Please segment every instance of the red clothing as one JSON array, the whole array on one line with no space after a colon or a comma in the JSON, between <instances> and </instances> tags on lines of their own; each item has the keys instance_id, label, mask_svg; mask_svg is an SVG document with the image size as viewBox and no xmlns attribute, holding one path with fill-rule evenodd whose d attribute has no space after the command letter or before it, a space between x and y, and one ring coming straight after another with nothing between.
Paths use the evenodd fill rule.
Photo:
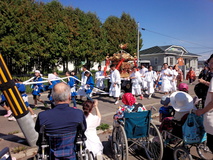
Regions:
<instances>
[{"instance_id":1,"label":"red clothing","mask_svg":"<svg viewBox=\"0 0 213 160\"><path fill-rule=\"evenodd\" d=\"M195 72L192 70L191 70L187 73L186 80L191 79L195 80L196 78Z\"/></svg>"}]
</instances>

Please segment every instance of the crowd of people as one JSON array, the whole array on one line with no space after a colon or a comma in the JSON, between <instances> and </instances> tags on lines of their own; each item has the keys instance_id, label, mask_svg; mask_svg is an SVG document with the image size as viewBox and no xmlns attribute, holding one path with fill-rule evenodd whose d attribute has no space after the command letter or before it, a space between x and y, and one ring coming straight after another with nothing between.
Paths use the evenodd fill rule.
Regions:
<instances>
[{"instance_id":1,"label":"crowd of people","mask_svg":"<svg viewBox=\"0 0 213 160\"><path fill-rule=\"evenodd\" d=\"M66 72L67 79L65 83L59 78L57 72L54 72L48 76L48 80L49 84L48 88L50 91L48 97L52 107L49 110L39 113L38 118L29 105L25 86L19 79L15 79L16 85L21 95L33 118L37 117L35 129L38 133L42 125L46 125L46 132L50 134L63 134L72 133L70 138L72 139L70 147L70 153L68 157L72 158L76 156L74 150L75 149L73 145L75 136L77 131L76 129L79 122L83 123L86 129L85 134L87 138L86 145L91 152L99 159L102 159L103 146L96 132L96 127L100 125L101 119L101 115L98 106L98 101L93 99L92 98L92 90L95 87L101 90L105 89L104 79L110 78L109 95L115 98L115 104L119 103L121 91L121 83L122 79L120 73L116 68L116 65L112 64L110 67L110 75L106 76L99 65L98 70L95 74L94 81L93 76L85 64L82 68L83 71L80 80L75 76L75 72ZM178 65L170 66L166 63L163 64L161 71L154 71L152 66L150 64L147 68L143 65L139 67L133 67L128 79L132 84L131 91L123 95L122 101L124 104L119 107L114 117L115 119L122 118L122 111L134 112L132 111L141 112L146 110L145 106L137 102L138 95L142 101L146 95L149 100L153 96L156 91L162 92L164 94L160 102L162 105L159 110L159 122L165 123L172 119L179 121L192 109L196 110L197 116L204 115L204 126L207 133L207 140L210 150L213 151L213 146L211 142L213 141L213 123L212 119L213 115L213 80L211 79L213 72L213 54L211 57L207 60L207 64L198 77L198 85L195 86L195 92L199 98L202 98L202 108L198 109L194 106L192 97L188 93L188 85L183 83L183 73ZM48 104L40 98L44 87L42 83L43 79L39 70L35 70L35 77L31 80L34 82L39 82L32 85L32 92L35 108L37 105L37 101L42 102L46 108ZM7 111L6 117L10 120L15 120L9 107L6 102L4 95L2 95L2 100L1 104ZM189 79L189 84L191 84L197 79L194 72L191 67L186 78ZM80 101L82 101L82 110L77 109L76 96L80 96ZM205 90L199 96L200 86L204 86ZM92 114L92 110L96 110L96 115ZM77 91L76 88L80 81L80 86ZM73 107L69 106L72 101ZM160 129L166 128L161 125ZM84 96L87 100L83 101Z\"/></svg>"}]
</instances>

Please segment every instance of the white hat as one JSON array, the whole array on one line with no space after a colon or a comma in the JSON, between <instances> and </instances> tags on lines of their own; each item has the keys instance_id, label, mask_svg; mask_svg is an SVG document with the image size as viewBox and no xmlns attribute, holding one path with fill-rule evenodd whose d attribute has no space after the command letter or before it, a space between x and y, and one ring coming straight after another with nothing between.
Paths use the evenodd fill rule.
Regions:
<instances>
[{"instance_id":1,"label":"white hat","mask_svg":"<svg viewBox=\"0 0 213 160\"><path fill-rule=\"evenodd\" d=\"M174 111L181 112L186 112L192 110L192 109L196 109L193 103L193 99L190 95L186 93L181 91L179 91L172 93L170 96L170 102L172 105L172 107L176 110Z\"/></svg>"},{"instance_id":2,"label":"white hat","mask_svg":"<svg viewBox=\"0 0 213 160\"><path fill-rule=\"evenodd\" d=\"M39 73L40 75L40 71L39 70L35 70L35 73Z\"/></svg>"}]
</instances>

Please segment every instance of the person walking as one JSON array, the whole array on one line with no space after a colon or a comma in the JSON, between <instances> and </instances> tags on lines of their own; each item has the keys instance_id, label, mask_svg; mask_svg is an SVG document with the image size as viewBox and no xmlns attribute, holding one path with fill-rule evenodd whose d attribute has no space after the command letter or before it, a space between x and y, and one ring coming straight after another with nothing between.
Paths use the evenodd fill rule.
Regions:
<instances>
[{"instance_id":1,"label":"person walking","mask_svg":"<svg viewBox=\"0 0 213 160\"><path fill-rule=\"evenodd\" d=\"M105 88L104 81L105 76L104 78L104 73L101 69L101 67L99 64L98 69L98 70L95 74L95 81L96 87L102 90Z\"/></svg>"},{"instance_id":2,"label":"person walking","mask_svg":"<svg viewBox=\"0 0 213 160\"><path fill-rule=\"evenodd\" d=\"M145 80L147 83L148 91L147 89L148 94L148 98L149 100L152 96L152 94L153 94L155 90L154 89L154 82L156 81L157 77L157 75L155 71L153 71L153 68L150 64L148 67L148 71L146 72L144 76L145 76Z\"/></svg>"},{"instance_id":3,"label":"person walking","mask_svg":"<svg viewBox=\"0 0 213 160\"><path fill-rule=\"evenodd\" d=\"M162 82L161 91L162 92L166 95L167 94L171 91L171 86L169 78L170 77L172 76L172 71L168 68L168 64L166 63L164 63L163 66L163 68L161 72L159 78L158 76L158 80L159 82L160 78L162 78Z\"/></svg>"},{"instance_id":4,"label":"person walking","mask_svg":"<svg viewBox=\"0 0 213 160\"><path fill-rule=\"evenodd\" d=\"M186 76L186 80L189 80L189 84L191 84L196 80L196 76L195 72L192 68L191 66L190 69L187 74Z\"/></svg>"},{"instance_id":5,"label":"person walking","mask_svg":"<svg viewBox=\"0 0 213 160\"><path fill-rule=\"evenodd\" d=\"M140 99L143 99L143 96L141 92L141 87L140 83L142 82L141 78L141 74L137 71L137 67L135 65L133 68L133 71L130 76L131 81L132 85L132 94L135 96L140 96Z\"/></svg>"},{"instance_id":6,"label":"person walking","mask_svg":"<svg viewBox=\"0 0 213 160\"><path fill-rule=\"evenodd\" d=\"M109 96L113 96L116 100L115 101L115 105L119 103L119 98L121 90L121 79L119 71L117 70L115 65L113 64L111 64L110 67L111 71L110 78L111 85L109 91Z\"/></svg>"}]
</instances>

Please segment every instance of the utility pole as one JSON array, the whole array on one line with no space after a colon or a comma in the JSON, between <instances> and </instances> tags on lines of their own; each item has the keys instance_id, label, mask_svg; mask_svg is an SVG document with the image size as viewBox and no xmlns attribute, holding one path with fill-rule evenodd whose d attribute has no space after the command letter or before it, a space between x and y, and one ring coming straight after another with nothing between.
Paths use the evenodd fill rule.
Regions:
<instances>
[{"instance_id":1,"label":"utility pole","mask_svg":"<svg viewBox=\"0 0 213 160\"><path fill-rule=\"evenodd\" d=\"M140 38L139 33L139 23L138 21L137 34L137 65L139 68L139 36Z\"/></svg>"}]
</instances>

